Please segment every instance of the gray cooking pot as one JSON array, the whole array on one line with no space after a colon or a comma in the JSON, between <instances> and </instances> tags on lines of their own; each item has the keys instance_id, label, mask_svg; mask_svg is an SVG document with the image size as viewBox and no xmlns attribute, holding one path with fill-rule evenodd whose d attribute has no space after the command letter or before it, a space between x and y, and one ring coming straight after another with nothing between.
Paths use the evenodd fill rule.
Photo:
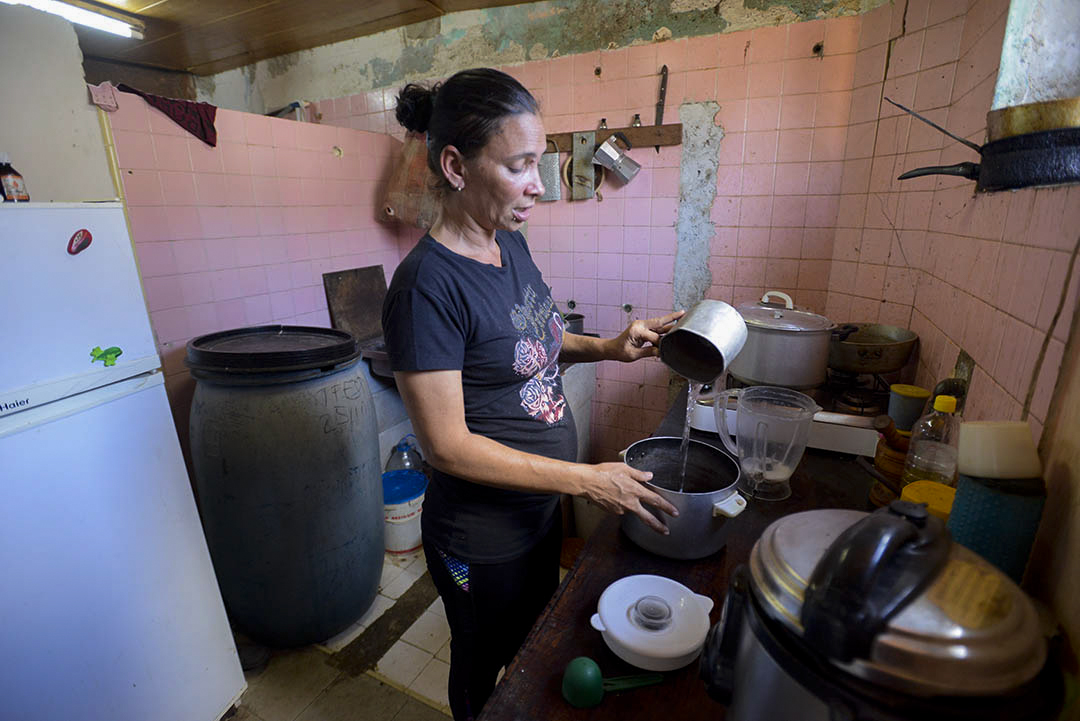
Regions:
<instances>
[{"instance_id":1,"label":"gray cooking pot","mask_svg":"<svg viewBox=\"0 0 1080 721\"><path fill-rule=\"evenodd\" d=\"M731 528L730 520L746 509L746 500L736 490L740 474L738 463L730 456L714 446L698 441L690 440L685 481L680 492L681 437L652 437L634 443L622 453L626 463L635 469L653 472L653 478L646 486L663 497L678 509L679 517L672 517L646 505L669 529L669 535L663 535L646 526L636 515L629 513L622 515L622 529L635 544L655 554L674 559L699 559L710 555L723 548Z\"/></svg>"},{"instance_id":2,"label":"gray cooking pot","mask_svg":"<svg viewBox=\"0 0 1080 721\"><path fill-rule=\"evenodd\" d=\"M815 388L825 382L831 332L837 325L825 317L811 312L794 309L791 297L778 291L770 291L764 295L761 302L741 305L736 309L745 321L748 333L745 345L729 366L729 372L738 380L749 385L770 385L798 389ZM783 304L770 302L771 295L782 298Z\"/></svg>"}]
</instances>

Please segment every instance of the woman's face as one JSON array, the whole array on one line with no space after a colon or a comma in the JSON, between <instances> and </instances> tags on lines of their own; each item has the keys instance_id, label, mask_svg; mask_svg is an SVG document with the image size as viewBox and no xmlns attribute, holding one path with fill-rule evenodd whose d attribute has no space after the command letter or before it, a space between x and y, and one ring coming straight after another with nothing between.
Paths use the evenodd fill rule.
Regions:
<instances>
[{"instance_id":1,"label":"woman's face","mask_svg":"<svg viewBox=\"0 0 1080 721\"><path fill-rule=\"evenodd\" d=\"M463 202L469 215L484 229L518 230L528 218L532 207L545 190L539 176L538 162L546 147L546 135L540 118L530 112L506 116L498 130L476 156L465 162Z\"/></svg>"}]
</instances>

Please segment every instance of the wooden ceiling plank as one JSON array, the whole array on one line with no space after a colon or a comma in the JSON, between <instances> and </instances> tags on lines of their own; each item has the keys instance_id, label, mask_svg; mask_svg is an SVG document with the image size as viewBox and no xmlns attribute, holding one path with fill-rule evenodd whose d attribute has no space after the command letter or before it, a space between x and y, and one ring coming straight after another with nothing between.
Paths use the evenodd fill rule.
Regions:
<instances>
[{"instance_id":1,"label":"wooden ceiling plank","mask_svg":"<svg viewBox=\"0 0 1080 721\"><path fill-rule=\"evenodd\" d=\"M215 62L222 58L246 55L262 59L357 37L374 28L374 32L435 17L434 11L425 8L353 25L341 25L339 21L328 20L317 26L310 24L299 28L285 24L276 24L263 30L247 27L245 35L235 31L235 27L221 26L210 32L205 32L193 38L184 34L163 38L158 42L130 49L124 56L130 62L150 62L158 56L204 58L204 62ZM198 46L192 46L191 39L196 39Z\"/></svg>"},{"instance_id":2,"label":"wooden ceiling plank","mask_svg":"<svg viewBox=\"0 0 1080 721\"><path fill-rule=\"evenodd\" d=\"M341 36L327 35L314 38L307 38L305 42L295 41L288 43L273 44L268 37L265 43L251 43L251 47L225 57L216 57L201 64L188 67L189 71L199 75L213 74L263 60L298 51L333 43L345 39L360 37L353 28L341 29ZM405 24L409 24L434 17L433 15L413 15ZM394 18L388 18L387 28L400 27L399 23L390 23Z\"/></svg>"},{"instance_id":3,"label":"wooden ceiling plank","mask_svg":"<svg viewBox=\"0 0 1080 721\"><path fill-rule=\"evenodd\" d=\"M351 0L174 0L116 0L105 4L123 13L131 13L137 6L146 25L143 41L133 43L130 39L106 39L92 30L79 33L80 45L86 54L108 59L201 74L210 74L242 66L256 61L353 38L362 37L461 10L514 4L515 0L377 0L366 2Z\"/></svg>"}]
</instances>

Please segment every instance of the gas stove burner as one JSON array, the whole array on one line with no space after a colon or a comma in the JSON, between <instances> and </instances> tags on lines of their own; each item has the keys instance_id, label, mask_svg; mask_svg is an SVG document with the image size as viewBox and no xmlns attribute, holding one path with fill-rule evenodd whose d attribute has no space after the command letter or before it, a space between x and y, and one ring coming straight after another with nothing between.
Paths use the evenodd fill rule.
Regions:
<instances>
[{"instance_id":1,"label":"gas stove burner","mask_svg":"<svg viewBox=\"0 0 1080 721\"><path fill-rule=\"evenodd\" d=\"M864 390L871 394L888 395L890 384L878 374L858 374L842 372L829 369L827 377L826 386L830 387L838 394L845 390L853 389Z\"/></svg>"},{"instance_id":2,"label":"gas stove burner","mask_svg":"<svg viewBox=\"0 0 1080 721\"><path fill-rule=\"evenodd\" d=\"M857 374L828 369L827 384L839 387L856 387L865 386L868 384L864 377Z\"/></svg>"},{"instance_id":3,"label":"gas stove burner","mask_svg":"<svg viewBox=\"0 0 1080 721\"><path fill-rule=\"evenodd\" d=\"M875 396L873 390L869 388L855 387L840 392L837 396L835 401L836 409L840 411L865 416L877 416L883 412L881 404Z\"/></svg>"}]
</instances>

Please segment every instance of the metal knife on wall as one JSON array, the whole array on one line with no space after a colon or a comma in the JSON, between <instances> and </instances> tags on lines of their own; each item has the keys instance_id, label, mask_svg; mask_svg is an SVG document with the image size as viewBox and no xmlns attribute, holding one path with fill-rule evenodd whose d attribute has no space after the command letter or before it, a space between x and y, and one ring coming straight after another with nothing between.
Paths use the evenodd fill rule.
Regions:
<instances>
[{"instance_id":1,"label":"metal knife on wall","mask_svg":"<svg viewBox=\"0 0 1080 721\"><path fill-rule=\"evenodd\" d=\"M656 105L656 109L655 126L661 126L663 122L664 109L668 76L668 68L665 63L660 70L660 74L661 78L660 83L658 101ZM659 154L660 146L656 144L655 149Z\"/></svg>"}]
</instances>

